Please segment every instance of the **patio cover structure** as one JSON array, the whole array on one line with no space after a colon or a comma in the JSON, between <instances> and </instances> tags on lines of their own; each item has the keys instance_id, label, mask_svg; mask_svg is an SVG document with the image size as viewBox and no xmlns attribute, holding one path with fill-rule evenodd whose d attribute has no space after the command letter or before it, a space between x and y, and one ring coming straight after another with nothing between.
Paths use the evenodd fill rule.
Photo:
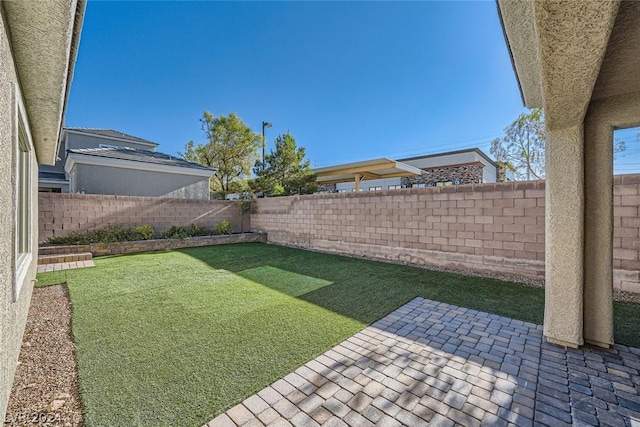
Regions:
<instances>
[{"instance_id":1,"label":"patio cover structure","mask_svg":"<svg viewBox=\"0 0 640 427\"><path fill-rule=\"evenodd\" d=\"M514 1L498 0L498 8L525 107L544 107L546 118L546 237L545 248L546 276L544 336L552 343L574 347L589 343L604 347L613 344L613 131L640 125L640 2L632 1L604 0L593 2L567 2L547 0Z\"/></svg>"},{"instance_id":2,"label":"patio cover structure","mask_svg":"<svg viewBox=\"0 0 640 427\"><path fill-rule=\"evenodd\" d=\"M402 177L422 175L422 170L404 163L386 158L376 159L351 163L314 169L313 171L317 176L316 182L319 184L332 184L355 181L355 191L359 191L361 181L369 179L378 179Z\"/></svg>"}]
</instances>

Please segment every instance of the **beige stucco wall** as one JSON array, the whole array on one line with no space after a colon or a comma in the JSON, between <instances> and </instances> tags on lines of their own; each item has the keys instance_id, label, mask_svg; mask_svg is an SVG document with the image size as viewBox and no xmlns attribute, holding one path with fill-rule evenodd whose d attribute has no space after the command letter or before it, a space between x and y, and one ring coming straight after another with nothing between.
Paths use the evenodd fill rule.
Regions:
<instances>
[{"instance_id":1,"label":"beige stucco wall","mask_svg":"<svg viewBox=\"0 0 640 427\"><path fill-rule=\"evenodd\" d=\"M198 176L113 167L81 164L76 163L71 172L71 185L70 192L83 191L88 194L123 195L196 199L209 199L209 177Z\"/></svg>"},{"instance_id":2,"label":"beige stucco wall","mask_svg":"<svg viewBox=\"0 0 640 427\"><path fill-rule=\"evenodd\" d=\"M32 281L35 277L36 270L37 248L37 167L34 154L32 158L33 208L32 216L34 257L16 302L13 295L14 279L15 251L14 247L16 223L14 190L15 186L15 159L14 146L16 137L15 133L13 91L17 81L13 59L10 48L3 10L0 4L0 101L0 153L0 206L0 416L4 419L21 343L32 290Z\"/></svg>"}]
</instances>

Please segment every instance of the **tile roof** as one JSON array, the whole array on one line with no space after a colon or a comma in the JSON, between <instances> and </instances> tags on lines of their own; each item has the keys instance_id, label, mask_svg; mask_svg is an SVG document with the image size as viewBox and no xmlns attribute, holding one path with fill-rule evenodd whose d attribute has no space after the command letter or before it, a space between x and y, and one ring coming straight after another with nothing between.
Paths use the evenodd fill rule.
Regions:
<instances>
[{"instance_id":1,"label":"tile roof","mask_svg":"<svg viewBox=\"0 0 640 427\"><path fill-rule=\"evenodd\" d=\"M123 133L115 130L103 128L96 128L74 127L64 127L65 130L80 132L93 135L119 139L134 142L148 144L152 144L157 147L159 144L145 139Z\"/></svg>"},{"instance_id":2,"label":"tile roof","mask_svg":"<svg viewBox=\"0 0 640 427\"><path fill-rule=\"evenodd\" d=\"M195 169L208 170L212 171L213 169L196 163L187 161L179 157L163 153L125 147L114 147L112 148L97 148L69 149L68 152L69 153L124 160L140 162Z\"/></svg>"}]
</instances>

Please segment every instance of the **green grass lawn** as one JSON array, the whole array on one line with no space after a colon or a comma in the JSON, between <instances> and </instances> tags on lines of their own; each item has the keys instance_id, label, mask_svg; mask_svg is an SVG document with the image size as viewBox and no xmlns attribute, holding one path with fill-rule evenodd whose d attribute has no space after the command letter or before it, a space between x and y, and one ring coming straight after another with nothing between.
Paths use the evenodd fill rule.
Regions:
<instances>
[{"instance_id":1,"label":"green grass lawn","mask_svg":"<svg viewBox=\"0 0 640 427\"><path fill-rule=\"evenodd\" d=\"M376 320L417 296L472 308L539 324L543 321L544 290L490 279L477 278L261 244L239 244L95 259L96 267L38 275L39 287L67 281L72 302L72 331L76 346L80 387L87 426L199 426ZM640 318L640 305L615 303L616 341L640 347L636 329Z\"/></svg>"}]
</instances>

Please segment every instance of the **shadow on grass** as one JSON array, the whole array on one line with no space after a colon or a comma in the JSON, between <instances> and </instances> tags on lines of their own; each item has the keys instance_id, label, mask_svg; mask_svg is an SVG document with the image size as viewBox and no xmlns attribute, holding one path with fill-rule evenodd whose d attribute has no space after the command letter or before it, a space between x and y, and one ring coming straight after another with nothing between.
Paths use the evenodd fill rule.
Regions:
<instances>
[{"instance_id":1,"label":"shadow on grass","mask_svg":"<svg viewBox=\"0 0 640 427\"><path fill-rule=\"evenodd\" d=\"M433 271L411 267L256 243L213 247L181 249L181 252L206 263L212 268L226 270L265 286L367 324L378 319L417 296L497 314L539 324L543 321L544 295L543 290L509 282Z\"/></svg>"}]
</instances>

